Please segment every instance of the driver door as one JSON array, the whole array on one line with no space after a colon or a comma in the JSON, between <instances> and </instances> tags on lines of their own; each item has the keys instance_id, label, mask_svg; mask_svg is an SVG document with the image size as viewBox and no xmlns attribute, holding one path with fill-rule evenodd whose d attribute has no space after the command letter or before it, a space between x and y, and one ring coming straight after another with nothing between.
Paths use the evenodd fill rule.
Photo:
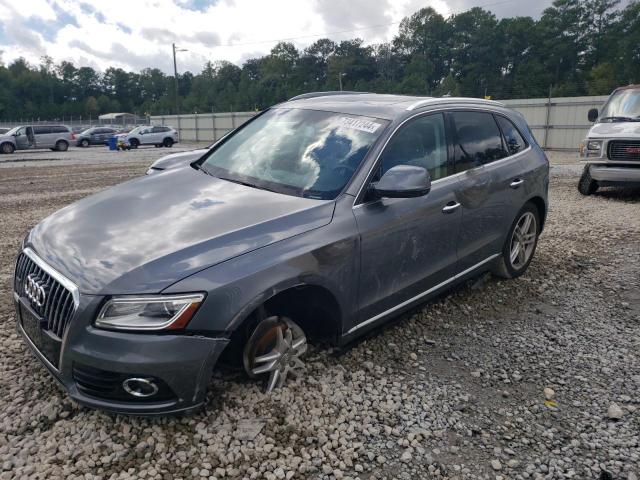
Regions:
<instances>
[{"instance_id":1,"label":"driver door","mask_svg":"<svg viewBox=\"0 0 640 480\"><path fill-rule=\"evenodd\" d=\"M29 137L27 134L27 129L29 129L32 127L21 127L16 133L15 135L16 149L21 150L32 148L30 146Z\"/></svg>"},{"instance_id":2,"label":"driver door","mask_svg":"<svg viewBox=\"0 0 640 480\"><path fill-rule=\"evenodd\" d=\"M360 314L357 324L365 324L371 322L424 297L433 289L455 275L457 238L461 222L461 209L456 197L457 177L450 177L452 171L443 115L439 113L422 116L409 122L394 134L382 153L377 167L379 171L373 181L377 180L389 169L398 165L409 165L425 167L429 171L432 181L431 191L424 196L415 198L385 198L367 201L353 207L361 241L361 265L358 294ZM357 329L357 325L351 325L351 330Z\"/></svg>"}]
</instances>

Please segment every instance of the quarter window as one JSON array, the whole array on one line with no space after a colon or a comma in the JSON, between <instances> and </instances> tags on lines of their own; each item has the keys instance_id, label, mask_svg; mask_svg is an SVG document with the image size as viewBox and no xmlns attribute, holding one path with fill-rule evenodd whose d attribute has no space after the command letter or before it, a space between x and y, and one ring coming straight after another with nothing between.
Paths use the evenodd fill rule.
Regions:
<instances>
[{"instance_id":1,"label":"quarter window","mask_svg":"<svg viewBox=\"0 0 640 480\"><path fill-rule=\"evenodd\" d=\"M451 114L454 124L455 137L454 141L455 163L455 172L461 172L503 158L508 155L504 149L499 128L492 114L481 112L468 112L455 112Z\"/></svg>"},{"instance_id":2,"label":"quarter window","mask_svg":"<svg viewBox=\"0 0 640 480\"><path fill-rule=\"evenodd\" d=\"M502 131L506 144L507 149L510 155L516 154L526 148L526 142L512 122L504 117L500 116L496 116L497 121Z\"/></svg>"},{"instance_id":3,"label":"quarter window","mask_svg":"<svg viewBox=\"0 0 640 480\"><path fill-rule=\"evenodd\" d=\"M422 167L428 170L432 180L440 179L448 175L448 164L447 147L443 114L435 114L418 118L401 129L390 141L382 155L380 177L389 169L398 165L409 165Z\"/></svg>"}]
</instances>

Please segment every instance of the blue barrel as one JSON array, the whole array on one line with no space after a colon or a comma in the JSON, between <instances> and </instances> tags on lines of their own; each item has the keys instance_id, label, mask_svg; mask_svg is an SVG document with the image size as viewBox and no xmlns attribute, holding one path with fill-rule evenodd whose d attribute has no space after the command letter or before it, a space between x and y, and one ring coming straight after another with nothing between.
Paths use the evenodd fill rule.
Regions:
<instances>
[{"instance_id":1,"label":"blue barrel","mask_svg":"<svg viewBox=\"0 0 640 480\"><path fill-rule=\"evenodd\" d=\"M109 149L110 150L114 151L117 150L117 139L115 136L111 136L108 141L108 145Z\"/></svg>"}]
</instances>

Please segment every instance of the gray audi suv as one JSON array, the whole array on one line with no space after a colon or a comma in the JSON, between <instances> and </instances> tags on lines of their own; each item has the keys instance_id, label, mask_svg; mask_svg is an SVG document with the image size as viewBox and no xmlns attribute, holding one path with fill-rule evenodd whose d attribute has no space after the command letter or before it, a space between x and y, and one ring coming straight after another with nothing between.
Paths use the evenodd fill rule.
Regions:
<instances>
[{"instance_id":1,"label":"gray audi suv","mask_svg":"<svg viewBox=\"0 0 640 480\"><path fill-rule=\"evenodd\" d=\"M213 369L220 363L235 365L271 389L284 385L287 375L303 373L307 342L344 344L460 282L488 270L508 279L523 274L532 260L547 212L548 162L521 115L496 102L464 98L430 98L387 95L327 92L302 95L263 111L193 160L119 185L78 201L45 218L26 236L16 262L14 288L18 329L29 347L74 400L89 406L124 413L159 414L192 410L203 404Z\"/></svg>"}]
</instances>

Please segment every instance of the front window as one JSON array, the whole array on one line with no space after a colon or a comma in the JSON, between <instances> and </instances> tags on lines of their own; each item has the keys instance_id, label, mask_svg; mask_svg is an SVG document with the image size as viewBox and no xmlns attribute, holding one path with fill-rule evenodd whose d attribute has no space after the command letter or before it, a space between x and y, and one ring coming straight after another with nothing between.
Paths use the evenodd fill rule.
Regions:
<instances>
[{"instance_id":1,"label":"front window","mask_svg":"<svg viewBox=\"0 0 640 480\"><path fill-rule=\"evenodd\" d=\"M600 122L640 121L640 89L628 89L624 90L620 90L612 94L602 111L598 120Z\"/></svg>"},{"instance_id":2,"label":"front window","mask_svg":"<svg viewBox=\"0 0 640 480\"><path fill-rule=\"evenodd\" d=\"M322 111L277 108L270 110L244 126L211 152L201 166L204 171L216 177L230 181L287 194L319 199L333 199L341 192L353 175L369 150L389 122L380 119Z\"/></svg>"}]
</instances>

